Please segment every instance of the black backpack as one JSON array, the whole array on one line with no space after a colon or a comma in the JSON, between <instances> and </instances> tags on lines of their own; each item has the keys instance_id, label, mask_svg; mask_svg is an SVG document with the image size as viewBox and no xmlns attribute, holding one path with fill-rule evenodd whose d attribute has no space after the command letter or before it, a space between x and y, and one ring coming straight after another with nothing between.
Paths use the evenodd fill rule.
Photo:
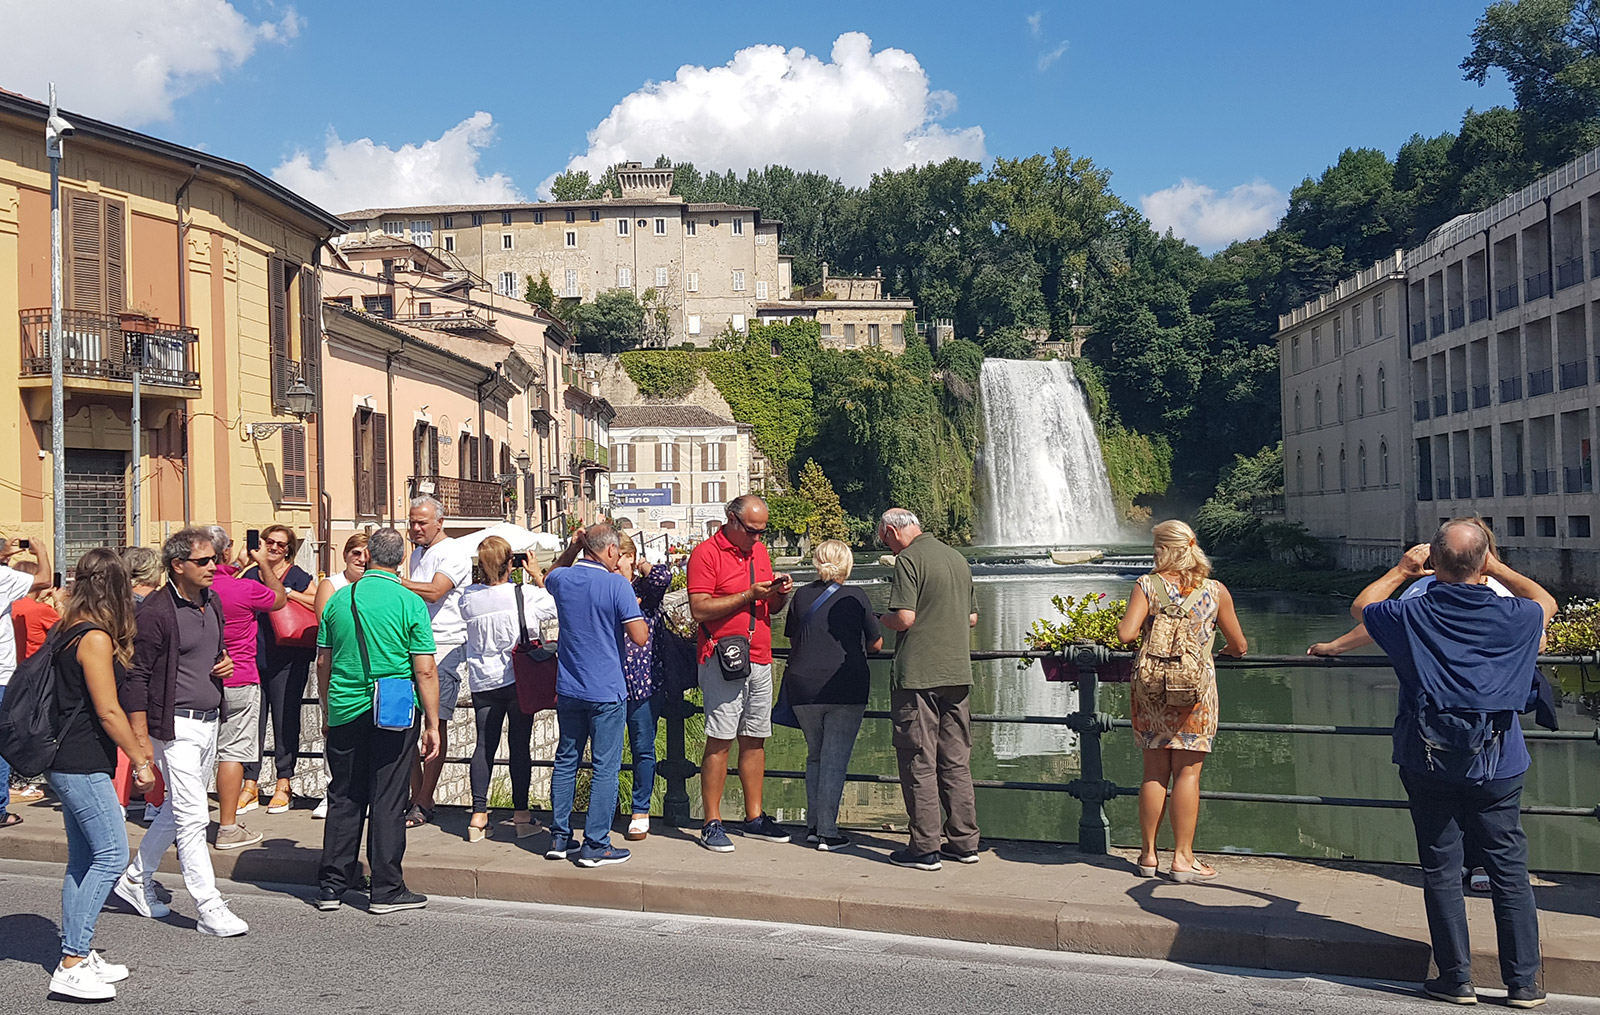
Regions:
<instances>
[{"instance_id":1,"label":"black backpack","mask_svg":"<svg viewBox=\"0 0 1600 1015\"><path fill-rule=\"evenodd\" d=\"M88 700L88 693L64 723L56 724L57 690L55 663L57 653L76 643L82 635L96 628L93 624L81 623L64 632L59 624L51 630L42 646L19 665L7 684L0 706L0 754L21 777L35 777L50 769L58 749L57 734L74 723Z\"/></svg>"}]
</instances>

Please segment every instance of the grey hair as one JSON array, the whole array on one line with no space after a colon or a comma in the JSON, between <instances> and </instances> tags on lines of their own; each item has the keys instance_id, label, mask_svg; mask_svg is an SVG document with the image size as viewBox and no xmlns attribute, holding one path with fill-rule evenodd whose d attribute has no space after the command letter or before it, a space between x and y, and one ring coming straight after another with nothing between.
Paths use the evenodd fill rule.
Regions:
<instances>
[{"instance_id":1,"label":"grey hair","mask_svg":"<svg viewBox=\"0 0 1600 1015\"><path fill-rule=\"evenodd\" d=\"M426 495L413 498L409 501L409 508L413 509L426 506L433 508L436 519L443 520L445 516L443 505L439 500L431 496Z\"/></svg>"},{"instance_id":2,"label":"grey hair","mask_svg":"<svg viewBox=\"0 0 1600 1015\"><path fill-rule=\"evenodd\" d=\"M1488 535L1482 523L1473 518L1454 518L1442 524L1430 544L1431 565L1439 579L1445 581L1461 581L1481 572L1486 563L1489 550ZM1467 539L1452 534L1458 531L1467 533Z\"/></svg>"},{"instance_id":3,"label":"grey hair","mask_svg":"<svg viewBox=\"0 0 1600 1015\"><path fill-rule=\"evenodd\" d=\"M399 531L391 527L386 527L373 532L368 536L367 547L370 564L383 569L396 569L405 557L405 539Z\"/></svg>"},{"instance_id":4,"label":"grey hair","mask_svg":"<svg viewBox=\"0 0 1600 1015\"><path fill-rule=\"evenodd\" d=\"M590 554L597 556L607 549L620 546L620 535L613 525L601 522L590 526L583 531L583 544L586 551Z\"/></svg>"},{"instance_id":5,"label":"grey hair","mask_svg":"<svg viewBox=\"0 0 1600 1015\"><path fill-rule=\"evenodd\" d=\"M909 509L899 508L890 508L883 513L880 520L879 528L893 528L898 530L909 528L921 528L920 520L916 514Z\"/></svg>"},{"instance_id":6,"label":"grey hair","mask_svg":"<svg viewBox=\"0 0 1600 1015\"><path fill-rule=\"evenodd\" d=\"M743 521L745 511L754 503L763 499L757 494L746 494L736 497L726 505L726 517Z\"/></svg>"},{"instance_id":7,"label":"grey hair","mask_svg":"<svg viewBox=\"0 0 1600 1015\"><path fill-rule=\"evenodd\" d=\"M172 566L175 562L189 557L196 545L203 543L211 545L213 537L206 528L191 526L182 529L168 537L163 544L161 553L162 569L165 576L170 580L172 573Z\"/></svg>"},{"instance_id":8,"label":"grey hair","mask_svg":"<svg viewBox=\"0 0 1600 1015\"><path fill-rule=\"evenodd\" d=\"M225 529L219 525L211 525L203 527L206 532L210 534L214 551L221 557L225 557L232 544L231 538Z\"/></svg>"},{"instance_id":9,"label":"grey hair","mask_svg":"<svg viewBox=\"0 0 1600 1015\"><path fill-rule=\"evenodd\" d=\"M162 580L161 556L153 549L143 546L130 546L121 551L122 558L129 571L130 577L134 584L157 586Z\"/></svg>"}]
</instances>

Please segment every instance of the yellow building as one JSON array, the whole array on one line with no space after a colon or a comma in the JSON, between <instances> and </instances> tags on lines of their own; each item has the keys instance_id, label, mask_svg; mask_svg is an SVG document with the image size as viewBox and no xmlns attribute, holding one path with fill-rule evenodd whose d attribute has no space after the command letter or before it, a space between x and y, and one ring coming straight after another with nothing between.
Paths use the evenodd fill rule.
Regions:
<instances>
[{"instance_id":1,"label":"yellow building","mask_svg":"<svg viewBox=\"0 0 1600 1015\"><path fill-rule=\"evenodd\" d=\"M300 380L320 397L321 333L316 254L324 240L344 229L341 221L242 165L70 112L62 113L75 127L62 160L63 259L67 532L65 571L91 546L155 543L186 522L222 524L237 534L278 521L319 542L321 478L316 423L288 414L285 395ZM0 347L5 371L18 378L18 399L0 414L0 527L6 535L51 540L52 498L49 319L51 281L50 174L44 143L46 105L0 90ZM142 348L141 490L132 489L132 377ZM132 532L132 497L141 505L141 532Z\"/></svg>"}]
</instances>

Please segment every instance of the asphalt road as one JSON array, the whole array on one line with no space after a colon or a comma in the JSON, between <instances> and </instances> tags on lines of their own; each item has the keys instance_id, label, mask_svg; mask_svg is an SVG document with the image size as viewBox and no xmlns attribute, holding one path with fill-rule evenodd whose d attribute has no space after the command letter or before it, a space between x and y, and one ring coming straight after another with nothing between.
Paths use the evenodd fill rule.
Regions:
<instances>
[{"instance_id":1,"label":"asphalt road","mask_svg":"<svg viewBox=\"0 0 1600 1015\"><path fill-rule=\"evenodd\" d=\"M964 1013L1184 1011L1186 1015L1236 1015L1253 1010L1330 1015L1444 1011L1446 1006L1414 996L1414 985L1357 982L1186 966L1166 962L1085 956L778 924L438 898L426 910L373 918L357 903L330 914L315 911L304 888L229 886L235 911L252 924L245 938L218 940L195 933L192 906L176 875L162 875L161 884L178 888L173 915L162 922L144 920L115 905L100 918L95 944L109 960L130 965L134 975L119 987L116 1010L180 1015L184 1013L351 1013L582 1011L585 1015L726 1012L760 1015L936 1015ZM0 860L0 1014L63 1011L66 1005L46 996L49 973L58 957L59 867ZM1600 999L1556 998L1544 1011L1600 1015Z\"/></svg>"}]
</instances>

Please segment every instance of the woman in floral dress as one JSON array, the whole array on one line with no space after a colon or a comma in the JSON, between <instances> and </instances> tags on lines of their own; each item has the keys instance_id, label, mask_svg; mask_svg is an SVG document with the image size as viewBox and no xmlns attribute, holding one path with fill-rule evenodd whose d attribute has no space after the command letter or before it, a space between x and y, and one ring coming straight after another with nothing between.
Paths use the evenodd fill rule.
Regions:
<instances>
[{"instance_id":1,"label":"woman in floral dress","mask_svg":"<svg viewBox=\"0 0 1600 1015\"><path fill-rule=\"evenodd\" d=\"M667 564L652 565L639 555L634 540L626 535L621 540L622 554L617 570L632 583L644 618L649 626L650 636L644 646L625 644L624 673L628 691L627 732L634 765L632 776L632 811L625 838L631 841L643 840L648 836L650 807L655 781L656 758L655 749L661 669L661 662L655 650L655 639L663 598L671 585L672 571Z\"/></svg>"},{"instance_id":2,"label":"woman in floral dress","mask_svg":"<svg viewBox=\"0 0 1600 1015\"><path fill-rule=\"evenodd\" d=\"M1218 694L1210 649L1218 626L1226 639L1225 655L1242 657L1248 648L1229 592L1222 583L1209 579L1210 561L1199 547L1193 530L1181 521L1168 520L1153 527L1154 557L1152 573L1140 576L1117 634L1126 643L1148 633L1152 613L1168 604L1181 604L1192 592L1201 591L1187 611L1190 627L1203 649L1206 670L1200 702L1190 705L1171 705L1136 679L1132 686L1132 725L1142 750L1144 771L1138 799L1142 844L1138 864L1141 875L1155 876L1158 860L1156 838L1163 814L1170 808L1174 842L1171 878L1180 883L1211 880L1217 871L1193 856L1193 844L1199 809L1199 778L1206 755L1211 752L1218 725Z\"/></svg>"}]
</instances>

